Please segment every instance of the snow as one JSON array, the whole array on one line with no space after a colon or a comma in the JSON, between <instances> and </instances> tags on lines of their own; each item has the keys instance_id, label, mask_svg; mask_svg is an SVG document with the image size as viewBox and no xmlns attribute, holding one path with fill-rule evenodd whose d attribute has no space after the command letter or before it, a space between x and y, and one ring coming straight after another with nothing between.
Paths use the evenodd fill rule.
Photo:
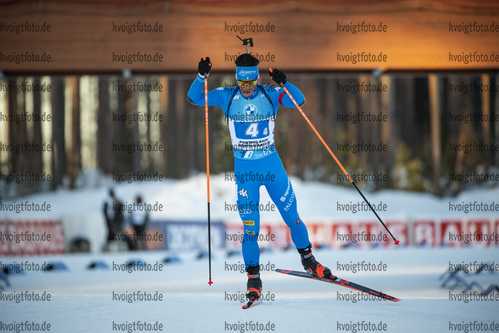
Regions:
<instances>
[{"instance_id":1,"label":"snow","mask_svg":"<svg viewBox=\"0 0 499 333\"><path fill-rule=\"evenodd\" d=\"M249 310L242 310L240 299L246 288L245 272L230 270L242 266L242 256L228 257L224 251L218 250L213 254L212 269L213 286L208 286L208 260L196 258L197 253L173 253L164 251L74 254L39 257L16 257L0 258L0 265L27 262L43 263L63 262L69 270L47 272L33 271L9 276L10 285L0 295L0 332L8 324L25 322L51 323L51 332L126 332L120 324L131 324L137 321L163 325L161 332L257 332L255 323L263 324L264 332L307 332L311 331L366 332L367 325L386 325L386 332L432 332L465 331L465 324L473 323L484 324L499 323L499 301L450 301L449 289L441 287L450 264L474 262L499 264L498 247L434 248L404 248L374 249L314 250L317 259L340 277L400 298L400 303L365 299L353 303L351 290L340 286L284 275L271 270L277 268L302 270L296 250L263 252L260 261L267 268L262 273L263 293L271 299ZM206 220L206 178L201 174L184 180L166 180L154 183L117 184L113 186L121 200L132 202L135 195L141 192L146 202L164 204L164 211L153 212L152 218L166 218L172 220ZM436 198L428 194L408 193L389 190L365 194L372 203L386 202L388 208L383 217L388 217L497 216L498 212L449 212L449 202L456 203L480 201L486 203L499 202L499 187L485 187L463 193L455 198ZM100 221L100 211L108 186L73 191L62 190L21 198L30 201L52 203L51 212L18 214L4 211L2 218L60 218L64 216L75 216L80 218L74 228L86 228L93 231L84 221L90 217ZM355 189L302 181L293 177L293 186L297 195L299 211L303 220L352 217L352 213L337 211L337 202L346 203L362 201ZM212 220L238 221L237 212L225 211L224 202L235 203L234 184L222 174L211 177ZM136 258L148 264L163 264L162 270L125 272L112 269ZM144 292L163 296L162 301L127 301L113 300L113 295L129 293ZM51 295L51 301L12 301L1 297L26 292ZM499 283L498 273L461 275L468 282L474 281L483 286ZM386 271L363 271L341 270L342 265L358 263L386 264ZM262 219L271 223L282 223L277 212L262 212ZM109 269L86 269L94 261L103 261ZM165 264L162 260L171 255L179 256L181 263ZM358 212L354 218L371 217L370 212ZM263 189L261 203L271 200ZM147 332L132 327L129 332Z\"/></svg>"},{"instance_id":2,"label":"snow","mask_svg":"<svg viewBox=\"0 0 499 333\"><path fill-rule=\"evenodd\" d=\"M113 184L111 181L107 181L108 186L81 189L77 191L59 190L55 192L35 194L15 200L4 200L3 204L19 203L25 201L30 201L41 204L45 202L51 204L51 210L47 212L22 212L23 218L59 218L63 215L76 215L80 216L95 213L101 215L101 208L109 187L113 187L118 197L125 203L132 204L136 195L141 194L146 204L162 204L163 209L151 213L151 219L190 220L206 221L206 174L199 174L180 181L169 179L156 182L138 182ZM449 210L449 203L458 204L478 202L499 207L499 186L486 186L463 192L456 197L437 198L430 194L392 190L383 190L371 193L366 191L362 192L371 203L377 205L381 203L387 206L382 215L388 217L421 217L430 216L434 218L441 216L452 217L461 217L467 214L462 210L454 211ZM352 212L339 210L338 205L362 203L363 199L353 187L335 186L317 182L305 182L292 176L291 181L296 194L300 216L304 219L324 219L352 217ZM236 195L233 174L219 174L210 176L211 196L211 216L213 220L232 221L240 221L237 212L225 209L225 204L236 204ZM283 223L279 213L276 208L272 211L261 211L261 219L273 223ZM499 208L495 212L487 211L472 211L473 217L498 216ZM262 187L260 202L266 205L272 202L266 191ZM3 210L1 218L19 218L19 213ZM353 215L357 218L373 217L371 211L360 211Z\"/></svg>"},{"instance_id":3,"label":"snow","mask_svg":"<svg viewBox=\"0 0 499 333\"><path fill-rule=\"evenodd\" d=\"M387 325L387 332L443 332L449 330L449 322L456 324L473 321L488 323L497 321L498 301L481 301L469 302L449 300L449 289L439 288L443 281L438 278L449 269L449 262L458 264L462 262L485 261L499 263L498 249L405 249L396 250L378 249L369 251L355 250L315 250L316 257L336 271L337 263L363 262L387 264L387 272L335 272L339 276L401 298L400 302L366 300L354 302L343 299L353 292L346 288L316 281L283 275L273 271L262 271L263 294L268 296L262 304L248 310L242 310L238 295L245 293L246 275L226 268L243 261L240 257L227 258L224 252L215 252L212 264L212 286L208 285L208 259L197 260L193 254L181 254L182 263L164 264L162 271L134 272L112 271L113 263L121 264L136 258L152 264L160 263L169 253L163 251L110 254L78 254L40 258L3 258L3 264L28 260L40 263L63 261L69 271L31 272L11 277L12 287L2 293L20 293L27 290L40 294L51 293L51 300L43 302L26 302L2 301L2 319L4 323L22 322L27 320L41 323L45 321L53 326L51 332L113 332L113 324L138 321L163 324L163 332L227 332L226 324L254 322L275 324L275 332L300 332L315 329L323 331L341 331L342 325L362 322ZM293 250L285 252L263 253L260 264L275 268L301 269L298 254ZM162 301L140 301L130 302L113 300L113 294L143 292L163 295ZM472 277L483 284L497 282L497 273ZM90 270L85 268L94 260L101 260L111 268Z\"/></svg>"}]
</instances>

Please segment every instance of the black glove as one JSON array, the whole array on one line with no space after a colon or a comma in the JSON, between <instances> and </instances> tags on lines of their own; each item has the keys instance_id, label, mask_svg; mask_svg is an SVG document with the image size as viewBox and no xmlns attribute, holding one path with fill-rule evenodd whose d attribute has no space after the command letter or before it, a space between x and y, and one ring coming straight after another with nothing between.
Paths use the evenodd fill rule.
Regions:
<instances>
[{"instance_id":1,"label":"black glove","mask_svg":"<svg viewBox=\"0 0 499 333\"><path fill-rule=\"evenodd\" d=\"M278 85L285 84L286 82L286 75L281 71L275 68L270 68L269 70L269 74L272 80L278 84Z\"/></svg>"},{"instance_id":2,"label":"black glove","mask_svg":"<svg viewBox=\"0 0 499 333\"><path fill-rule=\"evenodd\" d=\"M211 65L210 58L208 57L203 57L200 61L198 65L198 73L204 76L205 74L208 75L211 69L212 63Z\"/></svg>"}]
</instances>

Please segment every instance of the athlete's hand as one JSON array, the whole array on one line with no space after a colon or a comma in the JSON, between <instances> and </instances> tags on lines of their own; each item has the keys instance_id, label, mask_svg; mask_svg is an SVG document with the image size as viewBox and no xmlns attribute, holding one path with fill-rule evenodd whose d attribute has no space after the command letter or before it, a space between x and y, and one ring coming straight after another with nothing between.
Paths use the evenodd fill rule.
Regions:
<instances>
[{"instance_id":1,"label":"athlete's hand","mask_svg":"<svg viewBox=\"0 0 499 333\"><path fill-rule=\"evenodd\" d=\"M209 57L202 57L198 65L198 73L203 76L204 76L206 73L207 77L211 69L212 64Z\"/></svg>"},{"instance_id":2,"label":"athlete's hand","mask_svg":"<svg viewBox=\"0 0 499 333\"><path fill-rule=\"evenodd\" d=\"M286 75L281 71L275 68L269 68L269 74L272 80L278 84L278 85L285 84L286 82Z\"/></svg>"}]
</instances>

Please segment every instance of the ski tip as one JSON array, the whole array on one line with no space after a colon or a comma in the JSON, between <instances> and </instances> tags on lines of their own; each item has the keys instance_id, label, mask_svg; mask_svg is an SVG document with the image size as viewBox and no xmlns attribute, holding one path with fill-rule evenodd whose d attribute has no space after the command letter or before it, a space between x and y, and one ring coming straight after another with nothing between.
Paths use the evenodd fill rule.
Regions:
<instances>
[{"instance_id":1,"label":"ski tip","mask_svg":"<svg viewBox=\"0 0 499 333\"><path fill-rule=\"evenodd\" d=\"M249 301L248 303L243 305L242 308L243 309L247 309L251 307L254 303L254 301Z\"/></svg>"},{"instance_id":2,"label":"ski tip","mask_svg":"<svg viewBox=\"0 0 499 333\"><path fill-rule=\"evenodd\" d=\"M253 301L249 301L246 305L245 303L242 307L242 309L248 309L257 305L261 303L260 301L255 300Z\"/></svg>"},{"instance_id":3,"label":"ski tip","mask_svg":"<svg viewBox=\"0 0 499 333\"><path fill-rule=\"evenodd\" d=\"M402 301L400 300L402 299L394 298L392 299L391 300L391 301L396 302Z\"/></svg>"},{"instance_id":4,"label":"ski tip","mask_svg":"<svg viewBox=\"0 0 499 333\"><path fill-rule=\"evenodd\" d=\"M284 274L289 274L287 273L291 272L291 270L281 269L277 268L276 270L275 268L275 272L283 273Z\"/></svg>"}]
</instances>

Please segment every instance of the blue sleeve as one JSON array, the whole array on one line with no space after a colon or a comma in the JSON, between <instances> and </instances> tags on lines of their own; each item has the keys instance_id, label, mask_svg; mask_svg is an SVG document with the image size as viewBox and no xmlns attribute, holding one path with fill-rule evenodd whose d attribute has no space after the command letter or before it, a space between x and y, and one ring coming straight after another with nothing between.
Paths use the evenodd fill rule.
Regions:
<instances>
[{"instance_id":1,"label":"blue sleeve","mask_svg":"<svg viewBox=\"0 0 499 333\"><path fill-rule=\"evenodd\" d=\"M192 84L187 94L189 102L195 105L201 106L205 106L204 83L204 78L198 75ZM224 112L228 105L228 102L230 98L230 89L221 87L214 90L208 92L208 106L218 106L222 108Z\"/></svg>"},{"instance_id":2,"label":"blue sleeve","mask_svg":"<svg viewBox=\"0 0 499 333\"><path fill-rule=\"evenodd\" d=\"M305 102L305 97L299 89L288 81L287 81L284 86L286 87L291 95L299 106L302 106ZM293 108L296 107L292 100L291 99L286 92L282 89L278 99L279 103L280 104L284 106L289 108Z\"/></svg>"}]
</instances>

